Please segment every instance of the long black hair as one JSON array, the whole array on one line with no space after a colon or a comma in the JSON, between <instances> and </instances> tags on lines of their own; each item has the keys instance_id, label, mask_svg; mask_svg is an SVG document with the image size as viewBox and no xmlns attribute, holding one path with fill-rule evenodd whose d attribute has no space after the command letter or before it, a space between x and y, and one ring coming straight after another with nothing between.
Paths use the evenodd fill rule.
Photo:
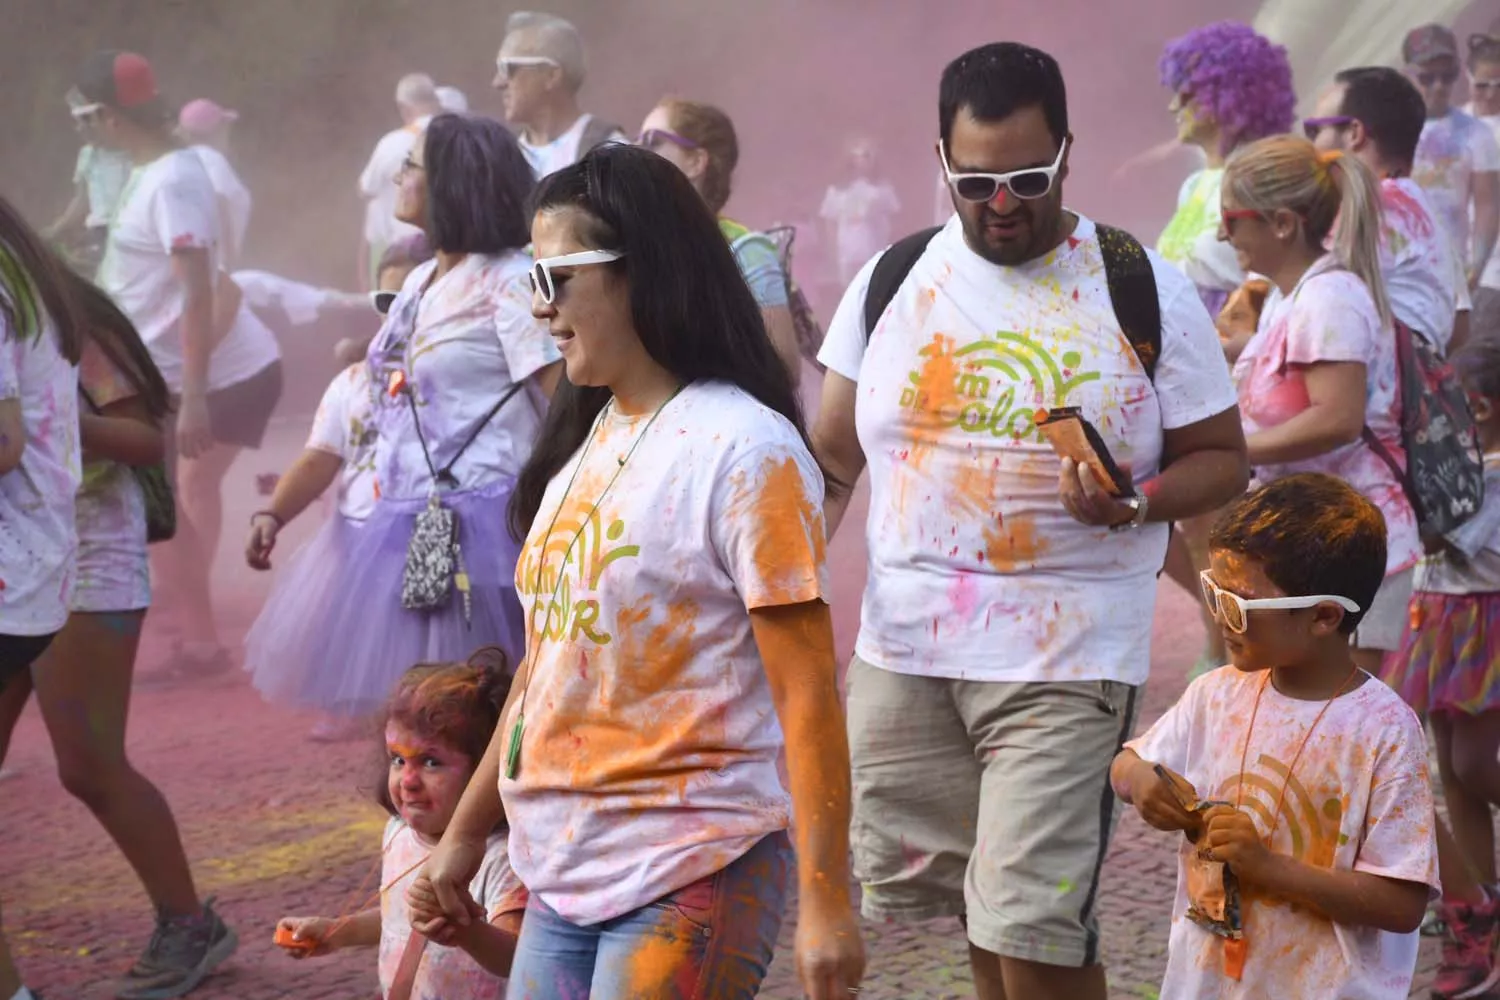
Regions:
<instances>
[{"instance_id":1,"label":"long black hair","mask_svg":"<svg viewBox=\"0 0 1500 1000\"><path fill-rule=\"evenodd\" d=\"M628 283L633 327L650 357L684 384L699 379L732 383L793 423L804 442L808 442L798 397L787 369L771 343L758 306L710 210L682 172L665 158L635 146L612 144L594 148L578 162L546 177L536 193L535 212L576 209L586 221L579 237L589 247L623 252L622 259L603 265L623 273ZM555 393L535 449L520 475L508 513L514 537L524 539L539 508L546 486L583 442L597 416L611 396L609 388L574 386L564 374Z\"/></svg>"},{"instance_id":2,"label":"long black hair","mask_svg":"<svg viewBox=\"0 0 1500 1000\"><path fill-rule=\"evenodd\" d=\"M13 335L25 340L40 336L49 317L56 329L59 351L74 365L79 361L82 334L80 318L72 297L67 292L68 270L9 201L0 195L0 317Z\"/></svg>"},{"instance_id":3,"label":"long black hair","mask_svg":"<svg viewBox=\"0 0 1500 1000\"><path fill-rule=\"evenodd\" d=\"M432 119L425 130L424 160L427 188L427 231L434 248L453 253L478 253L495 255L525 247L530 242L527 205L535 186L533 170L512 134L497 121L474 115L440 114Z\"/></svg>"},{"instance_id":4,"label":"long black hair","mask_svg":"<svg viewBox=\"0 0 1500 1000\"><path fill-rule=\"evenodd\" d=\"M142 400L150 416L159 422L171 412L170 390L134 325L103 291L71 270L65 270L67 290L73 300L82 324L83 334L125 378Z\"/></svg>"}]
</instances>

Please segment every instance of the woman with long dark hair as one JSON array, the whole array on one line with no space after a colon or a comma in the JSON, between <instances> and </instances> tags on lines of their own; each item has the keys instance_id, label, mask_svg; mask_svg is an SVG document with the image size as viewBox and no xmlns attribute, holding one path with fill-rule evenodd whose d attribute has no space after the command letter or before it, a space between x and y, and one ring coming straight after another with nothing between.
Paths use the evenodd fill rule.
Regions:
<instances>
[{"instance_id":1,"label":"woman with long dark hair","mask_svg":"<svg viewBox=\"0 0 1500 1000\"><path fill-rule=\"evenodd\" d=\"M443 113L432 119L398 174L397 218L423 228L436 256L412 270L368 351L377 500L363 524L340 523L317 538L320 557L289 562L246 640L246 666L262 691L281 693L279 700L355 720L374 717L402 673L414 662L461 662L478 646L497 645L518 663L523 643L521 606L512 583L519 544L506 532L506 512L520 471L528 458L560 367L557 347L530 312L527 202L535 183L529 165L513 137L497 121ZM295 512L275 502L252 517L252 528L269 537Z\"/></svg>"},{"instance_id":2,"label":"woman with long dark hair","mask_svg":"<svg viewBox=\"0 0 1500 1000\"><path fill-rule=\"evenodd\" d=\"M50 644L67 621L77 550L73 500L80 479L76 365L81 347L73 306L65 292L65 270L11 204L0 197L0 700ZM28 998L0 934L0 996Z\"/></svg>"},{"instance_id":3,"label":"woman with long dark hair","mask_svg":"<svg viewBox=\"0 0 1500 1000\"><path fill-rule=\"evenodd\" d=\"M67 622L41 658L0 692L0 757L29 695L34 691L52 742L63 786L95 815L137 873L156 911L158 928L140 961L127 973L119 996L177 996L188 991L234 952L238 938L198 896L171 809L160 791L131 765L125 750L126 723L139 638L152 596L147 550L147 495L134 469L161 465L166 453L165 425L171 409L169 389L133 325L103 292L70 271L61 271L83 335L78 380L78 416L84 461L76 502L77 547L76 577Z\"/></svg>"},{"instance_id":4,"label":"woman with long dark hair","mask_svg":"<svg viewBox=\"0 0 1500 1000\"><path fill-rule=\"evenodd\" d=\"M799 885L798 964L809 996L841 1000L860 982L864 958L848 893L849 759L837 689L826 579L822 478L808 446L792 382L712 214L676 167L639 147L607 146L543 180L534 220L533 310L558 342L567 372L511 505L512 530L526 538L515 581L527 610L527 652L488 755L412 896L420 927L441 938L447 921L465 922L472 911L465 890L501 812L511 820L511 864L532 893L511 975L512 998L754 997L772 957L791 872L790 814L796 808ZM781 750L788 754L790 801L776 770Z\"/></svg>"}]
</instances>

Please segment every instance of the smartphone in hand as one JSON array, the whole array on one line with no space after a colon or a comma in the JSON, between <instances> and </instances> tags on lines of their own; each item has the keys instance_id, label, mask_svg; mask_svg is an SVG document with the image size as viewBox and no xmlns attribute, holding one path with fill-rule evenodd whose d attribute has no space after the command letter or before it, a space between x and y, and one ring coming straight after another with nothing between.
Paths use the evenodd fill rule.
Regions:
<instances>
[{"instance_id":1,"label":"smartphone in hand","mask_svg":"<svg viewBox=\"0 0 1500 1000\"><path fill-rule=\"evenodd\" d=\"M1096 429L1081 413L1078 407L1057 407L1039 413L1038 428L1059 456L1073 459L1077 464L1089 466L1096 480L1113 496L1122 497L1133 495L1131 478L1120 469Z\"/></svg>"}]
</instances>

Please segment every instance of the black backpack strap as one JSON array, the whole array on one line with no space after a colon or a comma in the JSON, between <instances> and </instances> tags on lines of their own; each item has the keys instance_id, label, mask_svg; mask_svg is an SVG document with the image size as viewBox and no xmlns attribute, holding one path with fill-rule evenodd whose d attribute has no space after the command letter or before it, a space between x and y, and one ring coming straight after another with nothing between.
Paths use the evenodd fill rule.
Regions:
<instances>
[{"instance_id":1,"label":"black backpack strap","mask_svg":"<svg viewBox=\"0 0 1500 1000\"><path fill-rule=\"evenodd\" d=\"M942 226L923 230L904 237L886 250L877 261L871 274L864 305L864 329L866 341L908 274Z\"/></svg>"},{"instance_id":2,"label":"black backpack strap","mask_svg":"<svg viewBox=\"0 0 1500 1000\"><path fill-rule=\"evenodd\" d=\"M1157 286L1150 261L1142 244L1126 231L1100 224L1096 226L1108 288L1116 318L1124 334L1139 358L1148 377L1153 380L1162 345L1161 316Z\"/></svg>"}]
</instances>

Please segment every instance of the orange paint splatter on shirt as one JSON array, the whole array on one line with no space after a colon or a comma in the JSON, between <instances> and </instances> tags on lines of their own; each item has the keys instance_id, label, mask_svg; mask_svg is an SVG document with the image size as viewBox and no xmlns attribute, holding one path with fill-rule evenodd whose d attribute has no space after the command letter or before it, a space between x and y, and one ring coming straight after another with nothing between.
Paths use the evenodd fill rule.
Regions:
<instances>
[{"instance_id":1,"label":"orange paint splatter on shirt","mask_svg":"<svg viewBox=\"0 0 1500 1000\"><path fill-rule=\"evenodd\" d=\"M1014 572L1035 562L1047 548L1047 541L1038 537L1034 523L1029 518L1012 517L1001 520L996 524L984 527L983 532L986 544L985 557L993 568L1002 572Z\"/></svg>"},{"instance_id":2,"label":"orange paint splatter on shirt","mask_svg":"<svg viewBox=\"0 0 1500 1000\"><path fill-rule=\"evenodd\" d=\"M951 494L953 505L959 513L983 515L989 514L995 509L995 494L996 478L993 472L970 464L960 469L953 480Z\"/></svg>"},{"instance_id":3,"label":"orange paint splatter on shirt","mask_svg":"<svg viewBox=\"0 0 1500 1000\"><path fill-rule=\"evenodd\" d=\"M826 561L826 535L821 508L809 497L803 476L795 460L788 458L781 460L767 459L761 467L759 480L744 498L750 507L746 523L753 525L752 555L761 580L775 582L774 590L781 591L781 600L776 593L759 596L762 604L798 603L806 599L806 582Z\"/></svg>"},{"instance_id":4,"label":"orange paint splatter on shirt","mask_svg":"<svg viewBox=\"0 0 1500 1000\"><path fill-rule=\"evenodd\" d=\"M914 395L908 417L912 427L910 452L908 460L914 470L922 471L940 434L952 423L965 402L959 392L960 365L955 354L953 338L939 333L933 335L931 342L919 351L922 362L914 383Z\"/></svg>"}]
</instances>

